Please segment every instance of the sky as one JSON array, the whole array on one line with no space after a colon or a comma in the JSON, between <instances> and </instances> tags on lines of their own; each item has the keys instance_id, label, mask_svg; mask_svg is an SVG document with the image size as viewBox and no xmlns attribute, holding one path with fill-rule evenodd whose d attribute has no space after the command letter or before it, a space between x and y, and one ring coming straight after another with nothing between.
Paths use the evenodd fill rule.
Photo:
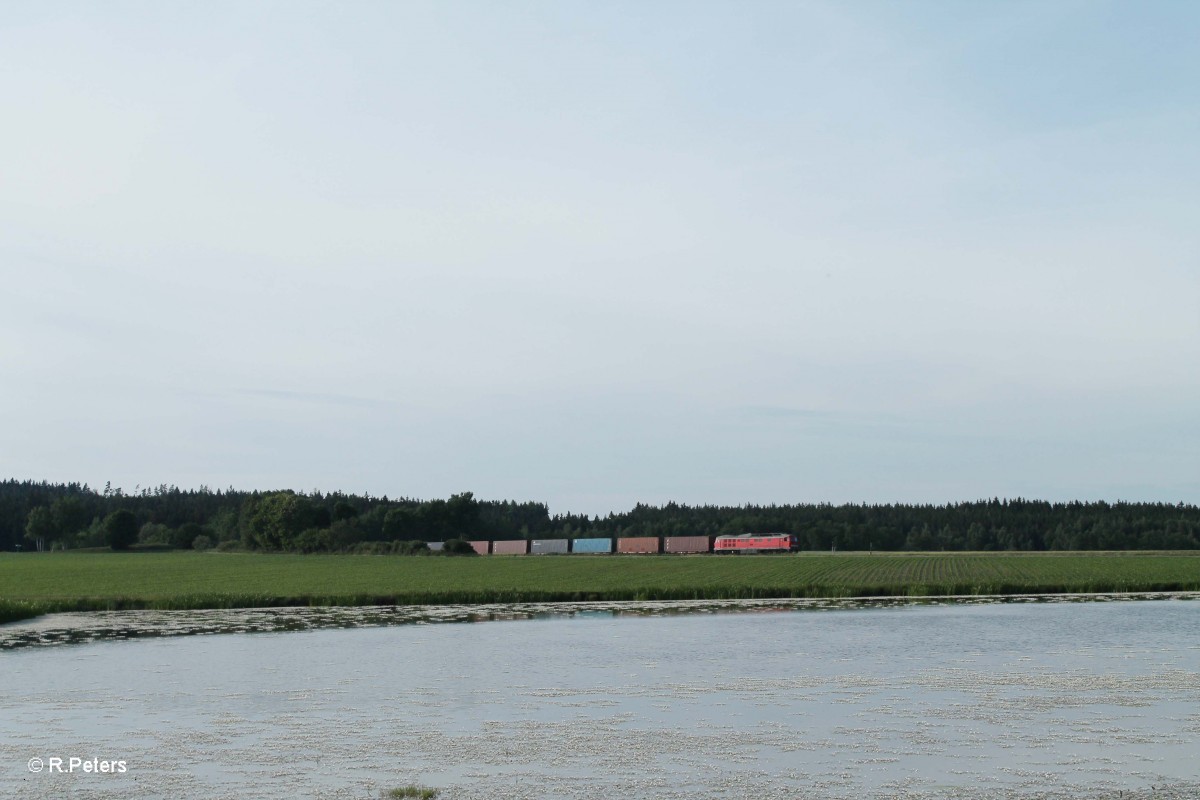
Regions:
<instances>
[{"instance_id":1,"label":"sky","mask_svg":"<svg viewBox=\"0 0 1200 800\"><path fill-rule=\"evenodd\" d=\"M0 24L0 476L101 486L323 490L430 499L470 490L479 498L543 501L556 513L609 514L643 503L943 503L994 497L1200 503L1200 3L1013 0L990 2L291 2L10 3Z\"/></svg>"}]
</instances>

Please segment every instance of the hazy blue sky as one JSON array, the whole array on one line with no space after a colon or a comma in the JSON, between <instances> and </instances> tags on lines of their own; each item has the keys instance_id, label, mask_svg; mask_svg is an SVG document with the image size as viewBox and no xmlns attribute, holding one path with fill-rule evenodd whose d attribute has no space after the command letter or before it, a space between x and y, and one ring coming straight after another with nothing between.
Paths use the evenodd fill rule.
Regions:
<instances>
[{"instance_id":1,"label":"hazy blue sky","mask_svg":"<svg viewBox=\"0 0 1200 800\"><path fill-rule=\"evenodd\" d=\"M469 490L481 497L546 500L553 510L604 514L643 502L953 501L994 496L1200 501L1200 2L638 2L438 3L7 3L0 21L0 287L0 476L92 483L340 490L425 498Z\"/></svg>"}]
</instances>

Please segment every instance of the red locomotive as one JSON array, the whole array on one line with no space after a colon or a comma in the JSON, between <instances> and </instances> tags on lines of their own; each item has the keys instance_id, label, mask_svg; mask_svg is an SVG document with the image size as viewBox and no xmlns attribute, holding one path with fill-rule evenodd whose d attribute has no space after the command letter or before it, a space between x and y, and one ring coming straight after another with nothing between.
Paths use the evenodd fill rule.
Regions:
<instances>
[{"instance_id":1,"label":"red locomotive","mask_svg":"<svg viewBox=\"0 0 1200 800\"><path fill-rule=\"evenodd\" d=\"M752 553L775 552L793 552L799 549L798 536L784 533L763 533L759 534L746 534L734 536L717 536L712 549L712 553Z\"/></svg>"}]
</instances>

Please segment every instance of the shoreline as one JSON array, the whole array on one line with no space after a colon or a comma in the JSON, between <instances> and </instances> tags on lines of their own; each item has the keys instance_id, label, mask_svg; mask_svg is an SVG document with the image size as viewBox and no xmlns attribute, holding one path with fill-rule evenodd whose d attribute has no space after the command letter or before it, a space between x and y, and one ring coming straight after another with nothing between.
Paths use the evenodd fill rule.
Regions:
<instances>
[{"instance_id":1,"label":"shoreline","mask_svg":"<svg viewBox=\"0 0 1200 800\"><path fill-rule=\"evenodd\" d=\"M38 601L0 599L0 626L51 614L130 611L186 611L315 608L483 606L502 604L559 604L733 601L848 600L1002 598L1037 597L1082 597L1127 595L1200 593L1192 582L1156 582L1144 588L1117 585L1067 586L1025 586L1013 585L947 586L943 592L927 585L865 589L818 586L784 590L768 587L737 587L733 590L675 589L616 590L607 592L509 591L479 592L450 591L439 593L364 595L189 595L161 598L116 597L105 598L87 597Z\"/></svg>"},{"instance_id":2,"label":"shoreline","mask_svg":"<svg viewBox=\"0 0 1200 800\"><path fill-rule=\"evenodd\" d=\"M265 633L387 627L396 625L466 623L592 616L658 616L762 612L827 611L957 605L1033 604L1148 601L1163 600L1200 601L1200 591L1167 592L1061 593L1010 595L900 595L860 598L774 598L703 600L607 601L359 606L264 606L249 608L192 609L134 609L55 612L0 626L0 651L70 644L199 635Z\"/></svg>"}]
</instances>

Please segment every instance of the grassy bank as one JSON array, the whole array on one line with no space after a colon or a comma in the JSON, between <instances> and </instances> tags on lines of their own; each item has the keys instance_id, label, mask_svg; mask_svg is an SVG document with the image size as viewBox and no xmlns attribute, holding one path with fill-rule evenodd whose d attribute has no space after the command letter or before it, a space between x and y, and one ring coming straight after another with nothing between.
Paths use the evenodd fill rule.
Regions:
<instances>
[{"instance_id":1,"label":"grassy bank","mask_svg":"<svg viewBox=\"0 0 1200 800\"><path fill-rule=\"evenodd\" d=\"M1200 590L1200 553L914 554L804 554L789 556L617 556L440 558L393 556L309 556L180 552L158 553L94 553L0 554L0 622L48 612L147 608L174 609L328 605L414 604L792 597L860 597L906 595L1073 593Z\"/></svg>"},{"instance_id":2,"label":"grassy bank","mask_svg":"<svg viewBox=\"0 0 1200 800\"><path fill-rule=\"evenodd\" d=\"M55 609L42 602L13 601L0 598L0 624L36 617Z\"/></svg>"}]
</instances>

